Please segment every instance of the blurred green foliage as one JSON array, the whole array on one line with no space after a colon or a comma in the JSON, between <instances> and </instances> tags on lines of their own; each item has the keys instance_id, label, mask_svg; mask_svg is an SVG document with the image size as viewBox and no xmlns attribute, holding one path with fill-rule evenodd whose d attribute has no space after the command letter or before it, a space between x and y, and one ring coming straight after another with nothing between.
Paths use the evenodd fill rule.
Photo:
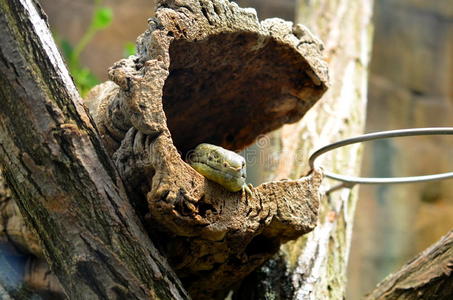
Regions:
<instances>
[{"instance_id":1,"label":"blurred green foliage","mask_svg":"<svg viewBox=\"0 0 453 300\"><path fill-rule=\"evenodd\" d=\"M66 39L55 34L55 38L68 64L68 68L81 95L83 97L88 93L91 88L100 83L100 81L92 71L87 67L82 65L80 59L81 54L97 33L109 27L113 18L113 13L110 8L102 6L102 0L95 0L95 5L90 24L86 31L78 43L74 46ZM127 42L123 47L123 57L128 57L136 53L135 44L131 42Z\"/></svg>"},{"instance_id":2,"label":"blurred green foliage","mask_svg":"<svg viewBox=\"0 0 453 300\"><path fill-rule=\"evenodd\" d=\"M135 54L136 52L135 44L131 42L128 42L124 45L123 50L123 57L127 58L128 57Z\"/></svg>"},{"instance_id":3,"label":"blurred green foliage","mask_svg":"<svg viewBox=\"0 0 453 300\"><path fill-rule=\"evenodd\" d=\"M111 24L113 17L113 13L110 8L102 6L102 0L95 0L95 5L90 24L86 31L78 43L74 47L70 42L63 38L61 39L56 38L68 64L69 70L82 97L94 86L100 82L98 78L94 75L90 69L82 65L80 61L80 55L96 34L100 31L106 28Z\"/></svg>"}]
</instances>

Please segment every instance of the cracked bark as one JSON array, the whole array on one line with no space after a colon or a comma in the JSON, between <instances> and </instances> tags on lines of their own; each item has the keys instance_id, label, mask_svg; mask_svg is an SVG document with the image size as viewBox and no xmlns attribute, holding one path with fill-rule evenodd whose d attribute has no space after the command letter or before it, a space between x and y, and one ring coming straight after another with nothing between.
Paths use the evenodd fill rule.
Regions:
<instances>
[{"instance_id":1,"label":"cracked bark","mask_svg":"<svg viewBox=\"0 0 453 300\"><path fill-rule=\"evenodd\" d=\"M0 221L0 265L0 282L3 283L5 292L11 293L15 299L28 299L32 296L42 295L44 298L61 299L65 298L62 288L58 280L50 270L43 253L35 232L26 225L15 201L13 200L11 192L4 181L2 168L0 171Z\"/></svg>"},{"instance_id":2,"label":"cracked bark","mask_svg":"<svg viewBox=\"0 0 453 300\"><path fill-rule=\"evenodd\" d=\"M65 290L67 296L72 299L100 299L121 297L131 299L188 299L187 295L176 276L148 238L128 201L124 187L110 159L106 153L56 48L45 20L45 16L37 4L30 1L1 0L0 5L0 100L2 109L0 113L0 162L4 169L4 176L16 199L19 208L27 223L35 230L46 257Z\"/></svg>"},{"instance_id":3,"label":"cracked bark","mask_svg":"<svg viewBox=\"0 0 453 300\"><path fill-rule=\"evenodd\" d=\"M318 188L323 175L316 171L301 179L266 183L256 188L252 199L237 193L228 193L219 186L206 180L183 161L178 151L184 153L202 140L237 150L249 144L258 135L299 119L325 91L327 86L327 71L320 55L321 45L307 29L281 20L269 20L259 23L254 11L241 9L234 3L219 1L162 1L148 31L138 40L138 56L120 61L111 68L110 75L117 85L107 83L98 88L93 114L107 149L114 159L141 216L145 219L148 230L159 243L179 276L197 299L221 298L232 286L277 251L279 244L312 230L316 221L319 198ZM124 187L98 138L56 50L40 11L31 2L3 1L2 6L2 86L1 139L0 158L5 170L5 177L15 194L20 211L37 234L45 255L70 298L137 298L182 299L187 297L178 280L152 245L127 201ZM201 108L214 102L218 108L216 115L199 114ZM200 132L189 126L193 123L211 125ZM222 56L226 47L235 50L228 56ZM180 96L193 101L184 109L180 104L187 105ZM232 82L223 86L215 83L226 79ZM142 200L147 201L147 211L142 211ZM227 70L233 78L224 78ZM259 126L247 121L251 117ZM200 56L207 58L197 62Z\"/></svg>"}]
</instances>

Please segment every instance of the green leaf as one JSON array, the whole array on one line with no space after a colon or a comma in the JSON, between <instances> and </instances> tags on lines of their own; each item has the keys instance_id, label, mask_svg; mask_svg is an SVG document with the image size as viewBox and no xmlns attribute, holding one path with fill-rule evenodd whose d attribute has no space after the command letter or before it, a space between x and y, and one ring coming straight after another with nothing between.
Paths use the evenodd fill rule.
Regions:
<instances>
[{"instance_id":1,"label":"green leaf","mask_svg":"<svg viewBox=\"0 0 453 300\"><path fill-rule=\"evenodd\" d=\"M69 60L72 56L74 51L74 49L70 42L68 40L64 39L62 39L60 43L60 47L62 51L65 58Z\"/></svg>"},{"instance_id":2,"label":"green leaf","mask_svg":"<svg viewBox=\"0 0 453 300\"><path fill-rule=\"evenodd\" d=\"M99 79L87 68L79 68L72 70L72 75L77 86L83 98L86 94L91 88L100 83Z\"/></svg>"},{"instance_id":3,"label":"green leaf","mask_svg":"<svg viewBox=\"0 0 453 300\"><path fill-rule=\"evenodd\" d=\"M109 26L112 21L113 17L113 12L110 8L106 7L100 7L95 10L94 14L93 27L96 29L103 29Z\"/></svg>"},{"instance_id":4,"label":"green leaf","mask_svg":"<svg viewBox=\"0 0 453 300\"><path fill-rule=\"evenodd\" d=\"M124 45L123 50L123 57L127 58L128 57L135 54L136 52L135 44L131 42L128 42Z\"/></svg>"}]
</instances>

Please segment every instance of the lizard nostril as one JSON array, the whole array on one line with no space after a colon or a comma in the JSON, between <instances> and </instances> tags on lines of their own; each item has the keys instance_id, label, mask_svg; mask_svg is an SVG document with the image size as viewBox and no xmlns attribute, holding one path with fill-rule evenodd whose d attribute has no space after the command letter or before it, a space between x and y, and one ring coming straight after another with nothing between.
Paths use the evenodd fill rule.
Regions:
<instances>
[{"instance_id":1,"label":"lizard nostril","mask_svg":"<svg viewBox=\"0 0 453 300\"><path fill-rule=\"evenodd\" d=\"M226 135L225 139L227 142L228 143L233 143L235 139L233 135L231 134L227 134L229 135Z\"/></svg>"},{"instance_id":2,"label":"lizard nostril","mask_svg":"<svg viewBox=\"0 0 453 300\"><path fill-rule=\"evenodd\" d=\"M225 168L228 166L226 162L224 162L223 165Z\"/></svg>"}]
</instances>

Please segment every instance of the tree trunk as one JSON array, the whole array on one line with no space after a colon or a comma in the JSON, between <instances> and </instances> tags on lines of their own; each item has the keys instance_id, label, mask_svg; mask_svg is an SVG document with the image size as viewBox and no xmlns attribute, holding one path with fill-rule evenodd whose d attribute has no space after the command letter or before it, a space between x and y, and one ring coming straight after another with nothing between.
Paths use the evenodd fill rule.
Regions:
<instances>
[{"instance_id":1,"label":"tree trunk","mask_svg":"<svg viewBox=\"0 0 453 300\"><path fill-rule=\"evenodd\" d=\"M305 24L324 41L332 85L321 101L315 105L299 123L291 125L286 125L269 138L271 143L266 151L278 158L268 172L266 180L272 179L300 177L308 171L307 163L309 154L314 150L330 142L362 133L364 127L366 111L367 71L370 54L372 1L331 0L299 1L297 21ZM318 224L314 231L294 242L287 243L282 249L280 256L267 264L247 280L237 294L237 299L343 299L345 293L347 260L350 248L353 218L357 197L357 190L344 188L331 193L322 199ZM322 165L325 169L348 175L357 175L360 168L360 147L352 146L339 151L323 160ZM325 180L325 191L339 183Z\"/></svg>"},{"instance_id":2,"label":"tree trunk","mask_svg":"<svg viewBox=\"0 0 453 300\"><path fill-rule=\"evenodd\" d=\"M109 299L113 298L144 299L188 299L187 295L176 277L146 235L127 198L124 187L110 159L106 153L57 50L45 20L45 16L37 4L30 1L2 0L0 19L0 104L0 164L5 167L5 177L14 194L21 212L27 222L36 232L53 271L57 275L70 299Z\"/></svg>"}]
</instances>

